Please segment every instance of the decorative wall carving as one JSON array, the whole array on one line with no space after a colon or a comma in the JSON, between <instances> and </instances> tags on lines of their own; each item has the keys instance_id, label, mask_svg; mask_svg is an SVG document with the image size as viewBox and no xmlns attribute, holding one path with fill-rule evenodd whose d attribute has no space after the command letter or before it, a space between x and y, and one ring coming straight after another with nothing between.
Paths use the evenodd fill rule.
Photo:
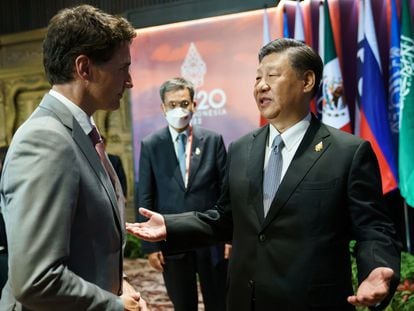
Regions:
<instances>
[{"instance_id":1,"label":"decorative wall carving","mask_svg":"<svg viewBox=\"0 0 414 311\"><path fill-rule=\"evenodd\" d=\"M43 71L41 50L45 29L11 35L0 36L0 147L9 145L16 130L30 115L38 105L43 96L50 88ZM112 112L98 111L94 116L97 126L106 138L108 153L116 154L121 157L127 177L128 185L128 201L132 204L134 191L131 134L131 127L129 103L127 94L123 97L120 110Z\"/></svg>"}]
</instances>

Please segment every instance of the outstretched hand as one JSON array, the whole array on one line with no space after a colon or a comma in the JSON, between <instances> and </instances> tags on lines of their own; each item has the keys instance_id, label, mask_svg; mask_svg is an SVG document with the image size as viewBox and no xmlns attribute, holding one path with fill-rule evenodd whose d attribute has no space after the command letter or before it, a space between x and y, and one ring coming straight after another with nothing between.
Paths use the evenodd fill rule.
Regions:
<instances>
[{"instance_id":1,"label":"outstretched hand","mask_svg":"<svg viewBox=\"0 0 414 311\"><path fill-rule=\"evenodd\" d=\"M359 287L356 295L350 296L347 298L348 302L355 306L374 306L379 303L387 297L389 293L390 285L391 280L394 274L394 272L391 268L380 267L371 271L367 278L361 283Z\"/></svg>"},{"instance_id":2,"label":"outstretched hand","mask_svg":"<svg viewBox=\"0 0 414 311\"><path fill-rule=\"evenodd\" d=\"M147 209L143 208L139 208L139 213L144 217L148 218L148 221L141 223L126 223L126 230L130 233L144 240L151 242L155 242L165 240L167 235L166 231L166 227L165 223L164 218L161 214L153 212Z\"/></svg>"}]
</instances>

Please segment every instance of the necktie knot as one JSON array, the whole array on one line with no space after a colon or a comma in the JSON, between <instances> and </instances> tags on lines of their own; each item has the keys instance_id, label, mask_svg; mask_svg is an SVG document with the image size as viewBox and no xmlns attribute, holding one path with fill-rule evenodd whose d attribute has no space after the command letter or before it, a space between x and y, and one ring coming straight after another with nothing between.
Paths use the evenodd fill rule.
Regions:
<instances>
[{"instance_id":1,"label":"necktie knot","mask_svg":"<svg viewBox=\"0 0 414 311\"><path fill-rule=\"evenodd\" d=\"M185 146L186 142L186 138L187 138L185 133L180 133L177 137L177 141L184 146Z\"/></svg>"},{"instance_id":2,"label":"necktie knot","mask_svg":"<svg viewBox=\"0 0 414 311\"><path fill-rule=\"evenodd\" d=\"M277 135L274 139L271 146L272 150L276 153L279 153L282 148L283 148L284 144L283 140L281 136L282 135Z\"/></svg>"},{"instance_id":3,"label":"necktie knot","mask_svg":"<svg viewBox=\"0 0 414 311\"><path fill-rule=\"evenodd\" d=\"M94 146L98 145L97 144L102 142L102 139L96 127L97 126L92 126L92 130L88 135L90 138Z\"/></svg>"}]
</instances>

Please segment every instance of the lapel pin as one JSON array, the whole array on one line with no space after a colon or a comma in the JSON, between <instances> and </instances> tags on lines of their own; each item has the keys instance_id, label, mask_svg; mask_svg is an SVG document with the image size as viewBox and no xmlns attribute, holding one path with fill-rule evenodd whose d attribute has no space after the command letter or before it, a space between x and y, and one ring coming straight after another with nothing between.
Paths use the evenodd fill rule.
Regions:
<instances>
[{"instance_id":1,"label":"lapel pin","mask_svg":"<svg viewBox=\"0 0 414 311\"><path fill-rule=\"evenodd\" d=\"M323 148L323 144L322 141L320 142L316 145L315 146L315 150L316 152L320 152Z\"/></svg>"},{"instance_id":2,"label":"lapel pin","mask_svg":"<svg viewBox=\"0 0 414 311\"><path fill-rule=\"evenodd\" d=\"M201 151L199 147L198 146L195 150L195 155L200 155L201 153Z\"/></svg>"}]
</instances>

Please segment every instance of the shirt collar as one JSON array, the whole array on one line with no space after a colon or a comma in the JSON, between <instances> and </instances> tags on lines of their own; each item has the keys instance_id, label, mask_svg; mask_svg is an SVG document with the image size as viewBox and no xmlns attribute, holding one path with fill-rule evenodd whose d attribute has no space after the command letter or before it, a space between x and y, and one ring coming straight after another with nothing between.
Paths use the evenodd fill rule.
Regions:
<instances>
[{"instance_id":1,"label":"shirt collar","mask_svg":"<svg viewBox=\"0 0 414 311\"><path fill-rule=\"evenodd\" d=\"M78 106L66 97L60 93L55 90L51 89L49 92L49 94L57 99L67 107L76 120L80 125L82 129L85 133L87 135L91 132L92 128L95 124L95 123L92 116L90 117Z\"/></svg>"},{"instance_id":2,"label":"shirt collar","mask_svg":"<svg viewBox=\"0 0 414 311\"><path fill-rule=\"evenodd\" d=\"M281 134L279 132L273 125L269 125L269 133L268 146L270 146L276 136L280 134L284 143L285 148L289 151L297 144L299 139L301 139L307 130L310 124L311 116L309 112L302 120L298 122L294 125Z\"/></svg>"},{"instance_id":3,"label":"shirt collar","mask_svg":"<svg viewBox=\"0 0 414 311\"><path fill-rule=\"evenodd\" d=\"M177 130L170 126L168 126L169 130L170 133L173 141L174 142L176 141L179 134L180 134ZM188 138L188 134L189 128L188 126L187 129L184 131L180 133L184 133Z\"/></svg>"}]
</instances>

